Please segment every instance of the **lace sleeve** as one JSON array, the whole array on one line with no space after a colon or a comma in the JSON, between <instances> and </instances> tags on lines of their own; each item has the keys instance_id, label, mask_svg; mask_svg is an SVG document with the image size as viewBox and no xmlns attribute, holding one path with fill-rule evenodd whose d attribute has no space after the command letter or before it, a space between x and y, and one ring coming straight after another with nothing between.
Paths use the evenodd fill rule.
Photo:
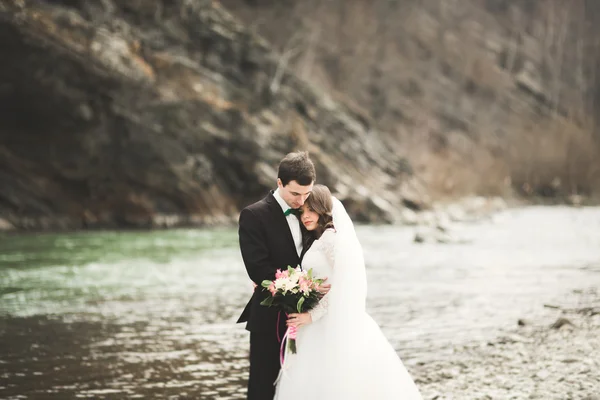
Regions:
<instances>
[{"instance_id":1,"label":"lace sleeve","mask_svg":"<svg viewBox=\"0 0 600 400\"><path fill-rule=\"evenodd\" d=\"M331 230L326 230L321 237L319 241L321 246L320 248L332 268L334 267L334 247L335 231ZM312 322L315 322L322 318L327 312L328 306L328 297L330 295L326 294L313 309L308 311L311 316Z\"/></svg>"}]
</instances>

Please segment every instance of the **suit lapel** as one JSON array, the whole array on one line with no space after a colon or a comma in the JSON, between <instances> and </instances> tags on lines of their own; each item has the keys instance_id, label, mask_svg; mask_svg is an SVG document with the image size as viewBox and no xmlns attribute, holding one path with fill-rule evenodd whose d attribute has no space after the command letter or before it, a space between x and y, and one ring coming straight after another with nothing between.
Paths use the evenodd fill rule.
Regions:
<instances>
[{"instance_id":1,"label":"suit lapel","mask_svg":"<svg viewBox=\"0 0 600 400\"><path fill-rule=\"evenodd\" d=\"M297 256L297 252L296 248L291 231L286 218L279 204L273 196L272 190L267 197L267 202L269 205L274 222L274 227L285 235L291 251Z\"/></svg>"}]
</instances>

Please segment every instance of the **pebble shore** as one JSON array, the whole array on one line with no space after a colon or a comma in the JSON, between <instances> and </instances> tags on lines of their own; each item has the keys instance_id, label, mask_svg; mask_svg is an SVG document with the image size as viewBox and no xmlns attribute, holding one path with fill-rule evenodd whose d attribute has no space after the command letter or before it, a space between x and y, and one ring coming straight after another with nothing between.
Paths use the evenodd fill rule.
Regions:
<instances>
[{"instance_id":1,"label":"pebble shore","mask_svg":"<svg viewBox=\"0 0 600 400\"><path fill-rule=\"evenodd\" d=\"M442 360L411 368L411 372L420 389L424 399L433 400L505 399L584 400L600 400L600 295L595 288L573 294L578 298L576 306L548 306L549 311L545 317L535 321L520 320L515 322L515 330L490 341L456 347L451 355Z\"/></svg>"}]
</instances>

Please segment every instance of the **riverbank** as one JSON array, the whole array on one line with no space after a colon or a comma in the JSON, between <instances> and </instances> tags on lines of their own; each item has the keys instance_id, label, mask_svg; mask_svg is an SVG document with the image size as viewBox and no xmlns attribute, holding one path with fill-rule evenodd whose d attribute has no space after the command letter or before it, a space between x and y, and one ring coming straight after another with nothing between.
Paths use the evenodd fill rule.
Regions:
<instances>
[{"instance_id":1,"label":"riverbank","mask_svg":"<svg viewBox=\"0 0 600 400\"><path fill-rule=\"evenodd\" d=\"M557 400L576 399L595 400L600 399L600 297L597 287L583 291L576 291L559 306L546 306L547 311L544 316L532 321L526 319L515 321L515 329L500 336L494 340L455 347L452 354L439 361L414 367L411 371L421 390L424 399L438 400L451 399L532 399Z\"/></svg>"},{"instance_id":2,"label":"riverbank","mask_svg":"<svg viewBox=\"0 0 600 400\"><path fill-rule=\"evenodd\" d=\"M595 207L600 206L600 198L573 196L566 198L553 198L509 196L505 197L493 196L467 196L455 199L441 199L426 205L409 204L401 208L396 219L387 222L392 225L400 225L439 228L448 228L452 223L473 222L487 219L499 212L512 208L520 208L530 206L540 206ZM144 223L136 224L105 225L99 224L87 225L65 217L56 216L56 218L41 217L37 219L26 217L20 218L15 216L11 217L12 222L0 215L0 235L5 234L18 235L32 233L64 233L113 231L126 232L140 232L158 230L189 229L201 228L206 229L236 227L239 214L235 212L218 218L197 218L197 216L184 214L163 214L157 213ZM375 207L366 211L375 212ZM357 223L366 223L358 218Z\"/></svg>"},{"instance_id":3,"label":"riverbank","mask_svg":"<svg viewBox=\"0 0 600 400\"><path fill-rule=\"evenodd\" d=\"M235 323L252 290L239 253L235 228L132 231L7 235L0 238L0 362L5 372L0 379L0 399L85 397L95 399L148 398L244 400L248 374L248 332ZM599 356L587 350L597 346L598 317L562 311L599 305L596 291L571 292L577 288L600 287L600 207L510 207L475 221L452 221L447 232L460 240L441 244L436 241L414 242L415 231L422 227L390 225L363 225L356 227L366 259L369 287L368 309L423 390L424 399L525 399L534 394L543 399L589 398L597 364L589 364ZM561 316L573 322L557 331L548 328ZM573 382L582 383L581 390L570 389ZM548 308L544 303L562 308ZM516 325L523 318L525 326Z\"/></svg>"}]
</instances>

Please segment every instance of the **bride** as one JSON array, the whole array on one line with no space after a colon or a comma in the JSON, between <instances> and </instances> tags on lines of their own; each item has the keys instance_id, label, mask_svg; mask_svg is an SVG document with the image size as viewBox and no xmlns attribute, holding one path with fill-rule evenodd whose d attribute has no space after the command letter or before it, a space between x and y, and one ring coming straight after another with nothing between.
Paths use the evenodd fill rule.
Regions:
<instances>
[{"instance_id":1,"label":"bride","mask_svg":"<svg viewBox=\"0 0 600 400\"><path fill-rule=\"evenodd\" d=\"M332 196L328 188L322 185L316 185L302 208L301 222L309 235L314 235L314 242L305 255L302 264L305 270L312 268L314 277L327 277L332 288L310 312L299 314L290 314L287 325L298 327L297 338L297 354L287 354L276 388L275 400L316 399L397 400L421 400L421 396L411 377L378 326L365 310L367 285L362 249L354 231L353 224L341 202Z\"/></svg>"}]
</instances>

